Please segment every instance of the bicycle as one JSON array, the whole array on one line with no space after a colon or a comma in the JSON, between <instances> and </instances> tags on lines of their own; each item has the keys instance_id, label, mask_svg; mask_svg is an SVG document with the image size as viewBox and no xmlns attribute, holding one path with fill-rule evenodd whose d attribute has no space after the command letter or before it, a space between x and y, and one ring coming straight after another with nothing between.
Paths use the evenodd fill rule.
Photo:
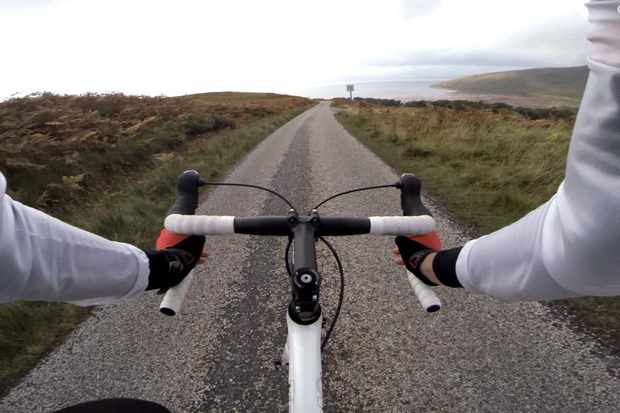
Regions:
<instances>
[{"instance_id":1,"label":"bicycle","mask_svg":"<svg viewBox=\"0 0 620 413\"><path fill-rule=\"evenodd\" d=\"M397 183L359 188L335 194L318 204L306 215L300 215L290 201L276 191L256 185L233 183L207 182L200 179L198 172L193 170L182 173L177 180L177 198L163 224L173 240L180 235L208 235L243 234L266 236L287 236L288 241L284 254L285 267L291 282L291 296L287 311L287 339L282 356L282 364L288 364L289 378L289 413L314 413L322 411L322 376L321 355L330 337L339 316L344 296L344 271L337 253L324 236L348 236L366 234L419 236L434 232L435 222L421 200L421 181L412 174L403 174ZM198 188L207 185L245 187L263 190L282 199L290 208L288 215L247 217L194 215L198 205ZM337 197L356 192L382 188L397 188L401 190L401 206L404 216L373 217L324 217L317 212L321 206ZM320 297L321 276L316 263L316 244L320 239L334 255L340 275L340 291L338 303L330 326L326 329L325 336L321 341L323 318ZM167 291L160 305L160 312L172 316L179 313L193 277L191 272L181 283ZM434 312L440 310L441 302L433 291L407 270L407 277L416 297L427 312ZM158 248L166 247L165 243L158 243Z\"/></svg>"}]
</instances>

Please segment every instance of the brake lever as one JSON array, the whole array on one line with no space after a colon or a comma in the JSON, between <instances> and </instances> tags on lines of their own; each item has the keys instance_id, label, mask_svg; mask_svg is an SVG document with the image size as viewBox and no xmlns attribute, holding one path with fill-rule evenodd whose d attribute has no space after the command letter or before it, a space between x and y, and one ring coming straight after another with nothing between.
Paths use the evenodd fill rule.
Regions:
<instances>
[{"instance_id":1,"label":"brake lever","mask_svg":"<svg viewBox=\"0 0 620 413\"><path fill-rule=\"evenodd\" d=\"M201 186L204 186L205 182L201 180L197 171L193 170L184 171L177 179L175 204L170 209L169 214L178 213L176 214L194 215L198 205L199 194L197 189ZM194 269L179 283L180 284L158 293L165 293L160 305L160 312L169 316L173 316L179 313L180 311L193 278ZM171 232L164 228L161 232L157 240L157 249L162 249L174 245L183 240L186 236L181 236Z\"/></svg>"},{"instance_id":2,"label":"brake lever","mask_svg":"<svg viewBox=\"0 0 620 413\"><path fill-rule=\"evenodd\" d=\"M427 215L432 217L431 213L422 202L421 197L421 190L422 184L421 180L414 175L409 173L401 174L397 187L401 189L401 206L404 216L412 216ZM441 301L430 286L426 285L413 274L407 270L407 278L418 300L426 312L437 312L441 307ZM440 250L443 244L436 231L434 231L428 234L420 236L410 236L410 238L433 250Z\"/></svg>"}]
</instances>

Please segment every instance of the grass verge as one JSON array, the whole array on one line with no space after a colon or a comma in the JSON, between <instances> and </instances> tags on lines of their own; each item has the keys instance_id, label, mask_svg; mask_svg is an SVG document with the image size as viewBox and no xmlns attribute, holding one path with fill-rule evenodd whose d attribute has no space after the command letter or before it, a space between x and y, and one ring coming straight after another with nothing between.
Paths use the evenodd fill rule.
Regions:
<instances>
[{"instance_id":1,"label":"grass verge","mask_svg":"<svg viewBox=\"0 0 620 413\"><path fill-rule=\"evenodd\" d=\"M103 109L103 115L91 110L81 114L60 109L64 100L79 107L86 102L74 102L82 97L45 96L50 102L32 101L12 102L13 107L0 106L0 114L10 113L0 125L0 141L6 143L4 153L0 151L0 168L6 173L13 196L35 205L72 224L111 239L131 243L143 248L151 247L167 210L173 201L175 177L185 169L197 169L207 180L221 176L254 146L283 124L312 105L310 100L277 95L249 94L208 94L176 98L139 98L114 95L94 97ZM64 338L88 314L89 310L66 304L29 302L0 305L0 396L4 394L48 352ZM48 133L45 142L54 150L47 153L47 161L22 143L31 139L42 139L31 119L47 106L55 107L58 113L47 117L43 128L52 128L72 116L92 129L95 124L105 131L110 127L119 134L106 135L97 128L95 136L87 128L73 124L71 131L64 133ZM150 113L158 102L150 99L167 99L155 113ZM38 165L39 174L31 175L31 164ZM43 173L55 167L61 170L48 174ZM126 113L128 107L132 108L134 115ZM120 137L112 141L105 136ZM87 139L73 139L90 135Z\"/></svg>"},{"instance_id":2,"label":"grass verge","mask_svg":"<svg viewBox=\"0 0 620 413\"><path fill-rule=\"evenodd\" d=\"M364 102L351 103L341 100L337 104L342 110L336 115L342 125L387 163L398 170L414 172L423 179L427 191L446 206L459 221L470 226L472 235L477 236L494 231L517 220L547 200L554 194L563 178L569 141L575 119L562 111L558 117L550 110L545 118L533 118L510 108L476 103L454 108L426 103L417 107L392 107ZM620 355L620 299L613 297L588 297L555 301L547 304L571 319L573 327L602 341L612 354Z\"/></svg>"}]
</instances>

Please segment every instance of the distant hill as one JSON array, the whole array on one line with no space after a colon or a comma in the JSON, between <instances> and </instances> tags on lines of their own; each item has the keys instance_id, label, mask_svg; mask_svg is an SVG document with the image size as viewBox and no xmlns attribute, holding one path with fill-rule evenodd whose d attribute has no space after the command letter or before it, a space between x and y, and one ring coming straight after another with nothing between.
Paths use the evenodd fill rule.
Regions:
<instances>
[{"instance_id":1,"label":"distant hill","mask_svg":"<svg viewBox=\"0 0 620 413\"><path fill-rule=\"evenodd\" d=\"M436 84L433 87L450 89L465 93L519 96L546 97L558 97L579 100L584 91L588 70L586 66L578 67L529 69L525 70L499 72L462 77Z\"/></svg>"}]
</instances>

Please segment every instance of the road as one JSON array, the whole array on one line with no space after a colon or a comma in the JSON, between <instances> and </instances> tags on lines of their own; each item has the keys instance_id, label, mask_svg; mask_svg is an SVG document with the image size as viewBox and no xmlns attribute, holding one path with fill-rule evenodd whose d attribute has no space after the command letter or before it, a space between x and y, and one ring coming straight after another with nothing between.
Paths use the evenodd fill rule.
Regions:
<instances>
[{"instance_id":1,"label":"road","mask_svg":"<svg viewBox=\"0 0 620 413\"><path fill-rule=\"evenodd\" d=\"M423 313L414 300L403 273L390 259L391 239L365 236L333 239L347 273L347 286L343 311L324 358L324 396L326 412L398 412L421 411L450 412L482 411L486 412L563 411L611 412L620 410L620 381L608 372L606 361L595 356L596 343L569 330L564 322L555 318L539 303L506 304L458 290L440 290L446 308L432 315ZM135 397L158 401L178 412L285 411L287 407L287 375L272 366L286 339L284 311L287 303L287 281L282 263L284 240L243 236L209 237L208 242L209 262L196 279L181 317L167 318L157 311L159 298L149 293L136 300L99 309L0 402L1 412L47 412L73 403L103 397ZM398 175L339 126L328 104L322 103L287 123L253 150L225 179L269 186L289 196L304 211L334 192L359 186L395 182ZM288 211L282 202L259 191L219 187L210 193L201 210L205 213L232 215L280 214ZM400 214L397 190L382 190L351 195L327 204L322 214L371 215ZM324 272L323 297L325 312L330 318L336 303L338 279L334 264L323 247L318 255ZM467 239L442 208L427 200L435 215L447 246L454 246Z\"/></svg>"}]
</instances>

